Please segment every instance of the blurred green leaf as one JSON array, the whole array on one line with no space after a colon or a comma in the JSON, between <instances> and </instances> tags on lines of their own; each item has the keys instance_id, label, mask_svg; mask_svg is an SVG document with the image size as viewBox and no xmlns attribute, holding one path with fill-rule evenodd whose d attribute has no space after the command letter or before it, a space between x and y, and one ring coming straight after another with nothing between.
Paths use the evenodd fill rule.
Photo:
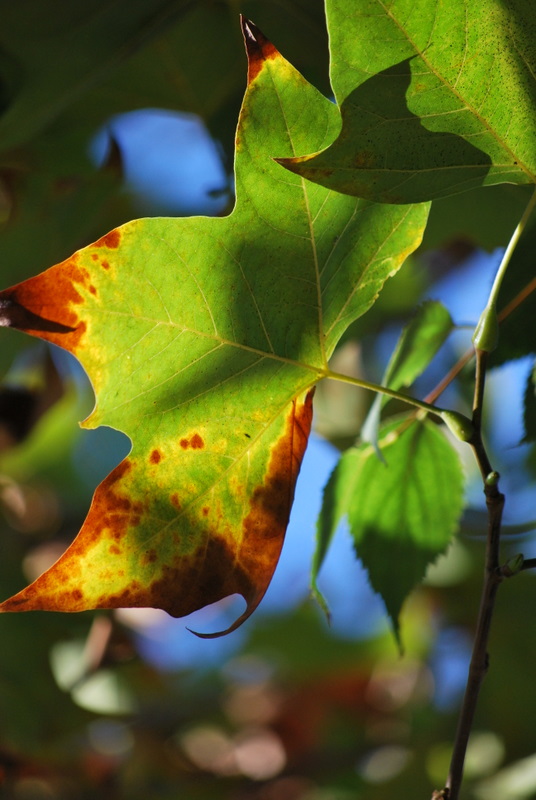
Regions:
<instances>
[{"instance_id":1,"label":"blurred green leaf","mask_svg":"<svg viewBox=\"0 0 536 800\"><path fill-rule=\"evenodd\" d=\"M479 188L456 195L438 199L433 201L426 230L423 238L422 251L433 249L446 248L448 252L461 250L462 259L467 253L468 248L477 246L488 251L507 245L523 213L533 191L532 187L514 186L509 183L495 186Z\"/></svg>"},{"instance_id":2,"label":"blurred green leaf","mask_svg":"<svg viewBox=\"0 0 536 800\"><path fill-rule=\"evenodd\" d=\"M142 107L159 107L195 113L203 119L216 138L222 143L230 165L233 157L236 122L244 90L243 45L239 22L240 13L252 20L262 29L270 32L271 38L282 52L286 52L295 67L320 89L329 92L327 34L322 0L286 0L282 3L259 0L191 0L183 2L177 19L162 30L150 41L112 71L72 109L75 119L93 120Z\"/></svg>"},{"instance_id":3,"label":"blurred green leaf","mask_svg":"<svg viewBox=\"0 0 536 800\"><path fill-rule=\"evenodd\" d=\"M22 5L0 0L0 12L3 24L0 33L0 97L0 151L12 149L33 139L60 118L67 133L73 127L93 132L112 115L148 106L198 113L224 143L227 154L232 157L234 132L244 87L243 50L239 21L240 12L269 29L282 48L287 45L299 69L327 91L328 49L322 0L287 0L283 8L257 0L141 0L110 2L91 0L81 5L55 0L44 5L37 0Z\"/></svg>"},{"instance_id":4,"label":"blurred green leaf","mask_svg":"<svg viewBox=\"0 0 536 800\"><path fill-rule=\"evenodd\" d=\"M397 390L404 386L409 386L424 371L452 330L453 322L447 309L438 301L427 301L420 306L412 320L404 328L388 364L382 383L391 388Z\"/></svg>"},{"instance_id":5,"label":"blurred green leaf","mask_svg":"<svg viewBox=\"0 0 536 800\"><path fill-rule=\"evenodd\" d=\"M118 0L112 4L104 0L87 0L82 5L60 0L44 4L38 0L29 0L22 5L2 0L0 6L2 25L0 36L0 81L4 88L3 114L0 118L0 150L7 150L27 142L72 104L75 99L100 80L113 67L156 32L170 23L180 10L189 5L188 0Z\"/></svg>"},{"instance_id":6,"label":"blurred green leaf","mask_svg":"<svg viewBox=\"0 0 536 800\"><path fill-rule=\"evenodd\" d=\"M4 161L2 166L0 155L0 174L8 184L13 206L9 214L0 226L0 238L4 260L2 274L4 281L19 280L37 272L48 259L63 260L72 250L94 238L114 212L113 201L122 185L121 168L106 166L99 170L92 165L86 152L88 141L84 132L76 132L71 128L66 130L53 125L33 145Z\"/></svg>"}]
</instances>

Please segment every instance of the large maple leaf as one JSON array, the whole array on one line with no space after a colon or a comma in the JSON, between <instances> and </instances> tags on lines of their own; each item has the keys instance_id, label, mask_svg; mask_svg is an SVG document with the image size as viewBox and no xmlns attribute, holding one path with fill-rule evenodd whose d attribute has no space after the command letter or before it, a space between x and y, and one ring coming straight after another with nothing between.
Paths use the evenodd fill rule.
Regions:
<instances>
[{"instance_id":1,"label":"large maple leaf","mask_svg":"<svg viewBox=\"0 0 536 800\"><path fill-rule=\"evenodd\" d=\"M248 606L229 631L248 617L262 599L278 561L312 417L312 386L329 373L328 359L345 328L371 306L386 279L420 243L428 206L386 207L334 193L287 172L271 158L320 148L332 140L338 124L337 108L308 84L251 23L243 22L249 64L248 84L237 131L235 168L237 200L233 213L226 218L142 219L124 225L40 275L0 293L0 321L74 352L89 374L96 396L95 410L83 424L90 429L103 424L122 430L132 439L132 451L98 487L81 532L60 559L34 583L0 605L0 611L44 609L74 611L100 607L155 606L179 617L228 595L240 593Z\"/></svg>"}]
</instances>

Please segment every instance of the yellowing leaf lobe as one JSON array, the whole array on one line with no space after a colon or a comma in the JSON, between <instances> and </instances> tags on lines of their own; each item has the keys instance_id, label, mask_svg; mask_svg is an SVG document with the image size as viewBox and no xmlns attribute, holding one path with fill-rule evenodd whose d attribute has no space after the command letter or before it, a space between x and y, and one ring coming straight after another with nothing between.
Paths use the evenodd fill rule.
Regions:
<instances>
[{"instance_id":1,"label":"yellowing leaf lobe","mask_svg":"<svg viewBox=\"0 0 536 800\"><path fill-rule=\"evenodd\" d=\"M264 596L278 561L290 513L296 480L307 443L312 419L312 390L302 400L293 400L286 416L285 431L272 447L263 482L253 490L239 536L234 538L225 519L216 520L208 504L199 508L198 519L208 526L203 542L193 550L185 552L184 534L189 528L180 509L179 492L170 495L170 507L179 512L161 536L177 543L175 555L166 563L160 562L156 541L149 545L136 538L140 527L155 514L151 497L142 502L129 498L130 488L141 468L136 460L126 458L97 488L86 520L78 536L60 559L31 585L0 605L0 611L51 610L72 612L95 608L139 607L150 606L164 609L173 616L183 616L231 594L241 594L247 602L247 609L225 633L235 629L250 616ZM130 575L128 571L129 561L121 561L122 569L116 568L114 556L121 555L124 546L132 555L134 545L139 549L139 563ZM152 464L160 462L159 450L153 449L148 460ZM222 634L201 634L206 637Z\"/></svg>"}]
</instances>

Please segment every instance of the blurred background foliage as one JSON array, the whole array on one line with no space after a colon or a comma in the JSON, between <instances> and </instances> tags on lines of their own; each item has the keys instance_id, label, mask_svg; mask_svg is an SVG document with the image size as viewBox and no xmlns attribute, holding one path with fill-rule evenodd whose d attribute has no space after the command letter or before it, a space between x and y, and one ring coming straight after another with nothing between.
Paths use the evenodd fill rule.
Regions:
<instances>
[{"instance_id":1,"label":"blurred background foliage","mask_svg":"<svg viewBox=\"0 0 536 800\"><path fill-rule=\"evenodd\" d=\"M185 623L148 610L69 615L34 613L0 616L0 796L16 800L137 800L372 800L425 798L444 783L479 597L485 519L478 476L465 452L468 508L456 543L405 605L402 655L342 531L323 582L334 615L331 629L307 593L307 575L322 487L340 449L354 442L373 398L344 385L320 386L316 403L315 434L304 467L282 561L264 604L247 626L221 642L200 642L185 630ZM308 79L329 96L328 46L321 0L63 0L0 1L0 233L2 286L13 284L69 256L111 228L139 215L225 214L233 207L233 137L247 71L238 13L251 17ZM0 594L6 598L48 566L74 537L86 513L94 487L129 450L125 437L110 430L81 431L75 423L92 409L92 391L77 365L60 353L3 328L0 365L4 379L0 391ZM389 283L376 306L350 329L336 354L337 369L378 381L403 323L426 296L445 301L458 327L415 389L423 397L466 350L497 261L497 248L505 246L526 202L526 189L501 186L435 202L423 247ZM536 796L536 698L533 689L536 642L528 623L534 595L533 578L525 573L501 588L493 631L490 663L468 756L466 800L522 800ZM487 422L494 464L504 475L507 504L505 554L534 554L535 410L531 360L536 349L533 296L505 321L492 377ZM535 225L520 247L505 289L505 305L533 282ZM465 412L472 388L469 369L447 391L444 402ZM225 602L197 616L193 628L216 628L214 615L231 612Z\"/></svg>"}]
</instances>

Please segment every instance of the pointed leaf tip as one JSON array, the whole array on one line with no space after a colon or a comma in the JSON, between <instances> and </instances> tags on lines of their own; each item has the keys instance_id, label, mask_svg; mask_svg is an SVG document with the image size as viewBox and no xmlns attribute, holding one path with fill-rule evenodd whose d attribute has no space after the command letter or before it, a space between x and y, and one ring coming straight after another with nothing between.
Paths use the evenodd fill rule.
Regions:
<instances>
[{"instance_id":1,"label":"pointed leaf tip","mask_svg":"<svg viewBox=\"0 0 536 800\"><path fill-rule=\"evenodd\" d=\"M229 634L237 630L251 615L256 609L261 598L259 598L259 601L247 606L246 610L228 627L222 631L210 632L202 632L196 631L191 628L187 627L187 630L198 638L207 640L220 638Z\"/></svg>"},{"instance_id":2,"label":"pointed leaf tip","mask_svg":"<svg viewBox=\"0 0 536 800\"><path fill-rule=\"evenodd\" d=\"M266 60L276 57L279 53L275 47L255 24L243 16L241 16L241 23L245 44L248 60L248 75L247 79L248 85L255 79L260 72Z\"/></svg>"},{"instance_id":3,"label":"pointed leaf tip","mask_svg":"<svg viewBox=\"0 0 536 800\"><path fill-rule=\"evenodd\" d=\"M60 334L73 332L75 328L47 318L33 312L21 303L17 301L16 293L13 291L3 293L4 296L0 296L0 327L10 327L29 332Z\"/></svg>"}]
</instances>

